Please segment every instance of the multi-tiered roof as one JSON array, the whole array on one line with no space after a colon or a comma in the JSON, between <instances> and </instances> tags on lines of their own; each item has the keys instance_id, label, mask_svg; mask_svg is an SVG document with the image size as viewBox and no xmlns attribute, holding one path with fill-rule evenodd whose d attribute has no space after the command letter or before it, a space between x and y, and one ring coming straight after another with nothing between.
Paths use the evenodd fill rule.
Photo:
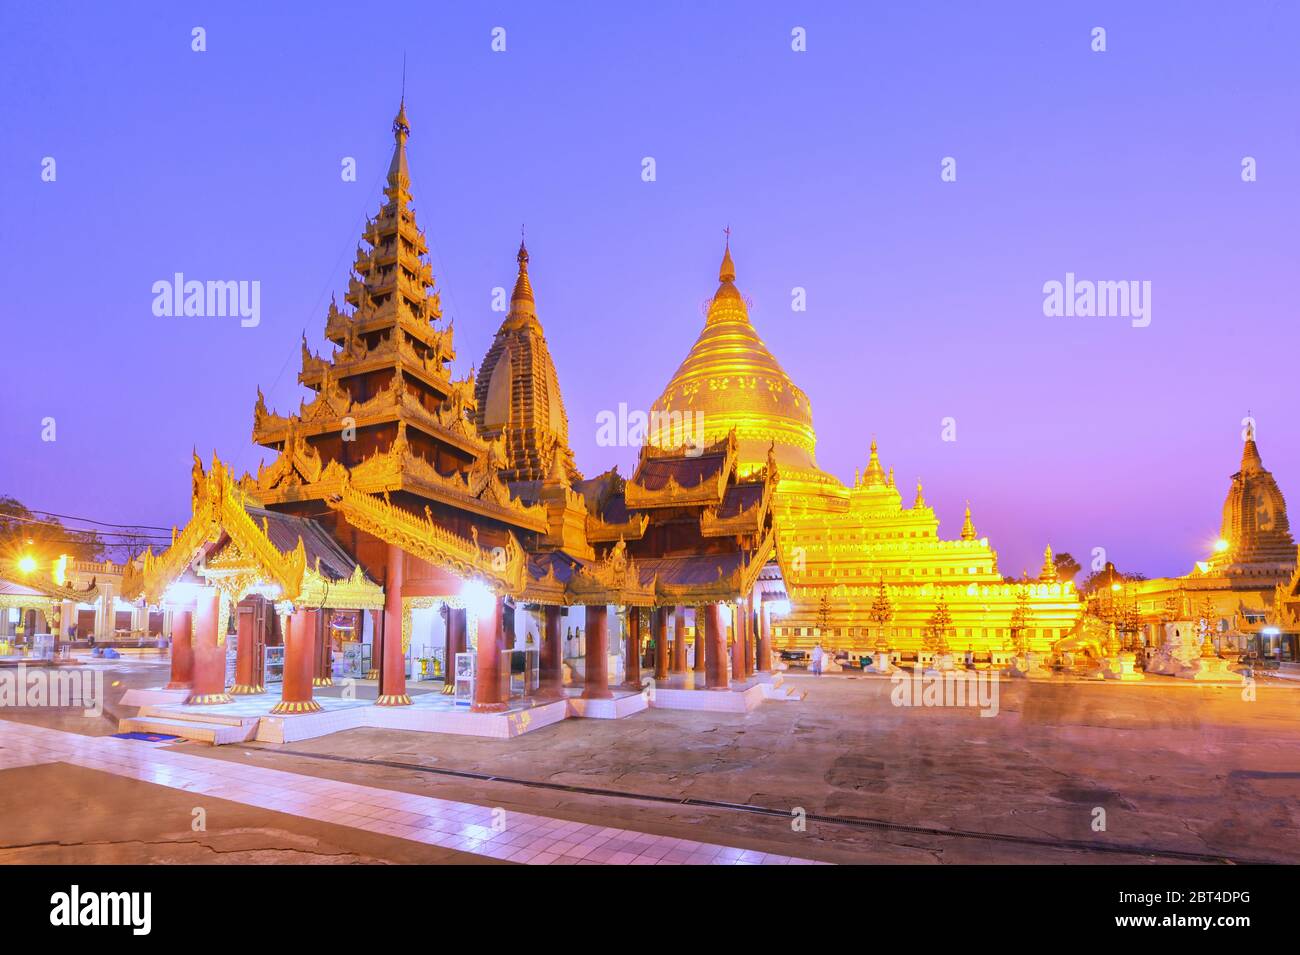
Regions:
<instances>
[{"instance_id":1,"label":"multi-tiered roof","mask_svg":"<svg viewBox=\"0 0 1300 955\"><path fill-rule=\"evenodd\" d=\"M260 391L255 409L253 440L279 453L278 459L257 474L256 494L269 505L316 499L338 503L345 482L354 493L395 495L394 504L419 512L427 506L436 520L468 537L471 516L493 522L478 528L501 544L511 531L542 531L547 527L544 509L524 505L512 495L501 474L505 450L503 442L481 436L475 425L475 377L452 378L453 328L444 319L427 256L428 246L413 209L406 149L410 128L403 104L393 124L395 145L379 214L367 221L353 266L343 308L332 300L326 317L325 338L335 347L328 357L312 353L304 337L299 381L315 394L288 417L270 412Z\"/></svg>"}]
</instances>

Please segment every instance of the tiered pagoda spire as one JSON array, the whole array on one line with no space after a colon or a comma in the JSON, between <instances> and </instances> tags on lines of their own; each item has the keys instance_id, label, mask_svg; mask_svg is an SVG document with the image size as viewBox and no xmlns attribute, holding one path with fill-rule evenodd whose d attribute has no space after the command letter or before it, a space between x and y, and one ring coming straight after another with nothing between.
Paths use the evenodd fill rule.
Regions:
<instances>
[{"instance_id":1,"label":"tiered pagoda spire","mask_svg":"<svg viewBox=\"0 0 1300 955\"><path fill-rule=\"evenodd\" d=\"M335 348L329 357L311 353L304 335L299 382L316 393L292 416L270 413L260 392L255 410L254 441L281 453L277 462L259 471L256 491L267 503L331 497L344 474L360 490L408 493L407 506L441 505L500 520L506 526L540 529L545 519L512 497L499 471L505 449L497 442L479 435L474 422L476 401L473 375L454 381L450 366L455 357L451 324L443 321L424 234L415 217L406 147L412 129L403 102L392 124L394 144L380 211L365 222L342 306L331 299L325 322L325 337Z\"/></svg>"},{"instance_id":2,"label":"tiered pagoda spire","mask_svg":"<svg viewBox=\"0 0 1300 955\"><path fill-rule=\"evenodd\" d=\"M503 478L510 482L543 480L551 474L557 453L570 481L581 480L568 439L568 422L555 368L536 310L536 303L528 272L530 256L522 240L517 255L518 271L507 316L497 332L482 365L475 390L476 409L475 420L480 436L489 441L501 440L504 444Z\"/></svg>"},{"instance_id":3,"label":"tiered pagoda spire","mask_svg":"<svg viewBox=\"0 0 1300 955\"><path fill-rule=\"evenodd\" d=\"M1232 476L1230 488L1223 507L1219 547L1209 562L1216 572L1233 575L1269 573L1294 565L1297 557L1296 544L1291 534L1285 500L1272 474L1264 468L1257 444L1255 428L1251 425L1246 429L1239 471Z\"/></svg>"}]
</instances>

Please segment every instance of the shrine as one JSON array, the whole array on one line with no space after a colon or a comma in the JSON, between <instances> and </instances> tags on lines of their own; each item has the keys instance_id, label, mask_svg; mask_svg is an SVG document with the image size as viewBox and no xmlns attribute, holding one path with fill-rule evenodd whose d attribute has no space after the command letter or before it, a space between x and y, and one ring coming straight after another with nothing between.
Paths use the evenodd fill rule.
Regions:
<instances>
[{"instance_id":1,"label":"shrine","mask_svg":"<svg viewBox=\"0 0 1300 955\"><path fill-rule=\"evenodd\" d=\"M363 724L509 737L570 716L620 718L654 705L745 710L765 699L796 699L771 671L770 609L763 595L780 592L772 505L781 474L773 445L761 468L742 471L739 439L730 431L708 446L643 447L632 479L612 471L585 479L574 461L558 377L545 339L522 241L510 307L476 375L453 377L454 327L443 315L411 197L407 155L410 126L403 103L393 124L394 146L381 210L365 224L342 305L332 300L324 321L330 354L316 354L303 339L299 381L311 394L292 414L271 410L260 390L254 406L253 440L275 455L255 473L236 477L220 459L192 463L192 519L159 555L150 550L127 566L121 585L124 599L172 613L172 679L166 688L127 694L142 710L131 726L210 738L283 740ZM377 683L374 702L355 698L357 684ZM411 693L413 685L437 680L443 692ZM314 692L347 679L346 694Z\"/></svg>"}]
</instances>

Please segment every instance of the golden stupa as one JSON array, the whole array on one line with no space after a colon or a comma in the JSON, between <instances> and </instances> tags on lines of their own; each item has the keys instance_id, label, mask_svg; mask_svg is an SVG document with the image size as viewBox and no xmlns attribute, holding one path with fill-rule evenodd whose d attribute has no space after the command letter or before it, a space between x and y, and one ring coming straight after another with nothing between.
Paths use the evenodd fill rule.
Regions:
<instances>
[{"instance_id":1,"label":"golden stupa","mask_svg":"<svg viewBox=\"0 0 1300 955\"><path fill-rule=\"evenodd\" d=\"M1014 642L1044 651L1074 628L1082 609L1072 583L1058 581L1049 548L1039 578L1007 583L998 571L996 552L976 533L969 507L959 539L941 539L937 518L918 485L913 505L905 508L891 472L883 468L873 439L866 467L850 487L818 467L811 403L764 344L750 320L747 303L735 284L736 272L728 241L704 328L651 411L650 441L672 447L692 440L708 444L736 430L742 473L766 466L770 449L780 473L775 505L779 560L793 609L773 630L779 645L869 649L882 640L901 653L915 653L939 636L960 653L968 647L979 653L1012 648ZM952 620L935 635L936 608L944 604Z\"/></svg>"}]
</instances>

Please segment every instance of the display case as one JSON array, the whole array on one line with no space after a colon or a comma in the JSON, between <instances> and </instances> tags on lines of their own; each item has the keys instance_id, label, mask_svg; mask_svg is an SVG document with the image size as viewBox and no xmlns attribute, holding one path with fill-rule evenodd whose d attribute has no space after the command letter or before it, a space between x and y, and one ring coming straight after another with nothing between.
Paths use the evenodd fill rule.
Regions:
<instances>
[{"instance_id":1,"label":"display case","mask_svg":"<svg viewBox=\"0 0 1300 955\"><path fill-rule=\"evenodd\" d=\"M263 685L268 687L274 684L282 684L284 675L285 651L284 646L266 646L264 652L264 668Z\"/></svg>"},{"instance_id":2,"label":"display case","mask_svg":"<svg viewBox=\"0 0 1300 955\"><path fill-rule=\"evenodd\" d=\"M335 669L334 674L342 678L363 678L368 669L369 647L360 643L344 643L341 653L335 655L334 662Z\"/></svg>"},{"instance_id":3,"label":"display case","mask_svg":"<svg viewBox=\"0 0 1300 955\"><path fill-rule=\"evenodd\" d=\"M509 676L508 696L512 697L531 694L540 688L540 652L535 647L523 650L506 651L503 660L503 669Z\"/></svg>"},{"instance_id":4,"label":"display case","mask_svg":"<svg viewBox=\"0 0 1300 955\"><path fill-rule=\"evenodd\" d=\"M476 673L476 655L473 651L455 654L455 690L454 701L456 705L468 706L472 703L475 677Z\"/></svg>"}]
</instances>

